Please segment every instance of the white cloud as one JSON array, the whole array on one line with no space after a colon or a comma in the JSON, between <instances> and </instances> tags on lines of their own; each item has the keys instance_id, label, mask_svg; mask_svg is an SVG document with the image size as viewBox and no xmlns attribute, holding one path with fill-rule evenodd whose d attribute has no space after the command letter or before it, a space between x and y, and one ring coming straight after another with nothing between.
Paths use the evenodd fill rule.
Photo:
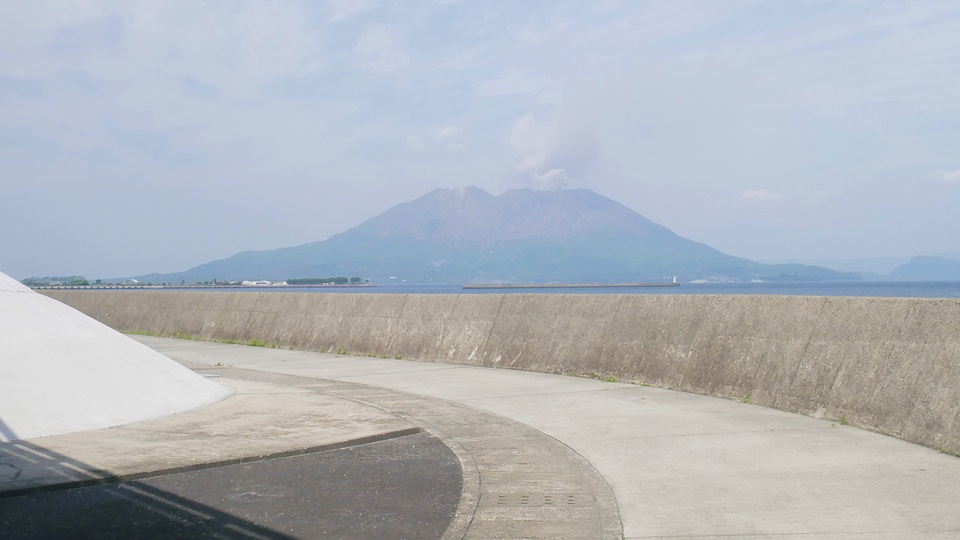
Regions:
<instances>
[{"instance_id":1,"label":"white cloud","mask_svg":"<svg viewBox=\"0 0 960 540\"><path fill-rule=\"evenodd\" d=\"M444 140L452 138L462 134L462 130L455 126L443 126L445 127L436 128L435 132L438 139Z\"/></svg>"},{"instance_id":2,"label":"white cloud","mask_svg":"<svg viewBox=\"0 0 960 540\"><path fill-rule=\"evenodd\" d=\"M960 184L960 169L955 169L957 170L950 171L938 170L931 174L935 179L948 184Z\"/></svg>"},{"instance_id":3,"label":"white cloud","mask_svg":"<svg viewBox=\"0 0 960 540\"><path fill-rule=\"evenodd\" d=\"M409 135L406 139L406 148L411 151L416 152L421 152L433 150L437 150L458 151L465 150L469 142L461 128L451 125L437 127L431 127Z\"/></svg>"},{"instance_id":4,"label":"white cloud","mask_svg":"<svg viewBox=\"0 0 960 540\"><path fill-rule=\"evenodd\" d=\"M0 32L5 38L0 41L0 75L18 78L35 78L52 76L70 68L73 58L61 51L55 51L58 39L66 29L88 28L112 14L115 10L104 4L85 3L79 2L62 3L51 1L36 0L28 2L7 2L3 7L3 15L0 19Z\"/></svg>"},{"instance_id":5,"label":"white cloud","mask_svg":"<svg viewBox=\"0 0 960 540\"><path fill-rule=\"evenodd\" d=\"M304 15L299 5L292 3L279 3L272 1L260 0L246 5L238 17L236 31L239 36L240 58L238 68L245 80L258 84L288 77L297 78L318 70L321 66L319 33L304 27Z\"/></svg>"},{"instance_id":6,"label":"white cloud","mask_svg":"<svg viewBox=\"0 0 960 540\"><path fill-rule=\"evenodd\" d=\"M402 42L390 27L383 25L373 25L366 29L357 40L354 46L354 52L358 59L360 67L365 71L374 74L384 74L396 71L406 67L410 64L409 58L403 50Z\"/></svg>"},{"instance_id":7,"label":"white cloud","mask_svg":"<svg viewBox=\"0 0 960 540\"><path fill-rule=\"evenodd\" d=\"M533 174L538 184L535 187L546 190L554 190L563 188L567 186L567 175L565 169L552 169L541 174L537 173Z\"/></svg>"},{"instance_id":8,"label":"white cloud","mask_svg":"<svg viewBox=\"0 0 960 540\"><path fill-rule=\"evenodd\" d=\"M541 126L533 114L527 114L515 120L510 129L509 139L513 150L518 154L519 160L516 168L522 172L534 172L543 167L547 159L550 132L545 127Z\"/></svg>"},{"instance_id":9,"label":"white cloud","mask_svg":"<svg viewBox=\"0 0 960 540\"><path fill-rule=\"evenodd\" d=\"M514 69L510 69L499 76L493 79L482 82L477 86L476 93L482 97L499 96L523 94L533 94L543 89L546 82L542 79L530 77Z\"/></svg>"},{"instance_id":10,"label":"white cloud","mask_svg":"<svg viewBox=\"0 0 960 540\"><path fill-rule=\"evenodd\" d=\"M375 140L388 135L390 131L386 126L376 123L365 123L358 126L352 130L352 140L360 141L363 140Z\"/></svg>"},{"instance_id":11,"label":"white cloud","mask_svg":"<svg viewBox=\"0 0 960 540\"><path fill-rule=\"evenodd\" d=\"M145 81L148 86L161 79L180 80L209 85L227 93L240 94L280 78L299 77L319 69L321 57L320 36L316 28L307 28L301 5L292 1L258 0L235 5L231 3L171 2L156 3L124 2L112 5L104 3L71 3L67 10L58 4L45 7L39 2L14 3L20 11L16 18L0 23L0 30L7 38L0 41L0 74L20 78L54 78L82 74L94 83L138 84Z\"/></svg>"},{"instance_id":12,"label":"white cloud","mask_svg":"<svg viewBox=\"0 0 960 540\"><path fill-rule=\"evenodd\" d=\"M770 201L780 199L783 195L771 192L765 189L748 189L737 198L742 201Z\"/></svg>"},{"instance_id":13,"label":"white cloud","mask_svg":"<svg viewBox=\"0 0 960 540\"><path fill-rule=\"evenodd\" d=\"M510 127L508 140L517 158L515 169L526 176L536 187L563 187L571 180L584 181L583 175L594 159L596 150L596 139L591 111L589 108L568 108L542 121L532 114L527 114L514 121Z\"/></svg>"},{"instance_id":14,"label":"white cloud","mask_svg":"<svg viewBox=\"0 0 960 540\"><path fill-rule=\"evenodd\" d=\"M269 154L273 144L279 149L298 145L278 142L286 137L263 136L281 130L292 138L321 137L330 125L321 121L327 104L309 103L292 106L263 98L263 91L318 72L324 62L319 29L307 26L306 5L291 1L260 0L242 3L168 2L74 2L62 10L58 2L14 3L21 7L18 21L0 20L0 32L15 38L0 41L0 75L27 82L37 89L0 102L0 117L13 121L34 139L53 145L47 152L97 151L116 160L139 159L144 154L174 156L185 155L215 160L235 152L248 158L252 147ZM83 158L89 164L98 160Z\"/></svg>"},{"instance_id":15,"label":"white cloud","mask_svg":"<svg viewBox=\"0 0 960 540\"><path fill-rule=\"evenodd\" d=\"M422 135L414 133L407 136L405 143L407 150L414 152L425 151L427 148L427 143L424 139Z\"/></svg>"},{"instance_id":16,"label":"white cloud","mask_svg":"<svg viewBox=\"0 0 960 540\"><path fill-rule=\"evenodd\" d=\"M328 7L331 14L329 20L331 22L341 22L367 10L374 6L376 0L328 0Z\"/></svg>"}]
</instances>

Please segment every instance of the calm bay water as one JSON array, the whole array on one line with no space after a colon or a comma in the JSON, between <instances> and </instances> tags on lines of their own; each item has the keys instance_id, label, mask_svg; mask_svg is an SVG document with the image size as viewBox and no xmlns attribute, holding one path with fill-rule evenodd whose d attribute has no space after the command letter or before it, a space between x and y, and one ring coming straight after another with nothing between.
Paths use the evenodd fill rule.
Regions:
<instances>
[{"instance_id":1,"label":"calm bay water","mask_svg":"<svg viewBox=\"0 0 960 540\"><path fill-rule=\"evenodd\" d=\"M722 283L682 284L676 287L625 288L580 288L574 289L554 288L532 289L462 289L460 285L408 284L391 284L374 287L335 287L281 288L259 287L219 289L215 288L203 289L209 291L303 292L337 294L555 294L724 294L881 297L928 298L960 298L960 281L946 282L858 282Z\"/></svg>"}]
</instances>

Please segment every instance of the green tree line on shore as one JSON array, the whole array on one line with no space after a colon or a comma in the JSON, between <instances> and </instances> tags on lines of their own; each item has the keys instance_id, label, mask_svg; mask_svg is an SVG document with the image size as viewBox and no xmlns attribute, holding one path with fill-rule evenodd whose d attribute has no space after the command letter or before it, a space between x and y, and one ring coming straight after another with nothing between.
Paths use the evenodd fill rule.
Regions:
<instances>
[{"instance_id":1,"label":"green tree line on shore","mask_svg":"<svg viewBox=\"0 0 960 540\"><path fill-rule=\"evenodd\" d=\"M20 282L29 287L54 286L88 286L92 283L83 276L49 276L45 277L29 277ZM101 283L101 280L96 280L97 285Z\"/></svg>"}]
</instances>

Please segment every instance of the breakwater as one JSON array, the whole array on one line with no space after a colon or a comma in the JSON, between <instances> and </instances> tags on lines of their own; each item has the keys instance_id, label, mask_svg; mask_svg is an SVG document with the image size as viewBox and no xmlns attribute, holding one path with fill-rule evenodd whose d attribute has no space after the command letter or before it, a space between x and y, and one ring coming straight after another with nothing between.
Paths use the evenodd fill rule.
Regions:
<instances>
[{"instance_id":1,"label":"breakwater","mask_svg":"<svg viewBox=\"0 0 960 540\"><path fill-rule=\"evenodd\" d=\"M461 289L489 289L493 290L500 289L593 289L616 288L640 288L663 287L675 287L680 285L675 282L665 282L663 283L538 283L508 284L463 284Z\"/></svg>"},{"instance_id":2,"label":"breakwater","mask_svg":"<svg viewBox=\"0 0 960 540\"><path fill-rule=\"evenodd\" d=\"M452 295L335 294L230 292L88 291L50 290L45 293L117 329L165 334L180 332L209 339L258 340L301 349L349 352L583 376L588 374L733 399L855 425L960 455L960 300L880 298L717 295L520 295L516 294Z\"/></svg>"}]
</instances>

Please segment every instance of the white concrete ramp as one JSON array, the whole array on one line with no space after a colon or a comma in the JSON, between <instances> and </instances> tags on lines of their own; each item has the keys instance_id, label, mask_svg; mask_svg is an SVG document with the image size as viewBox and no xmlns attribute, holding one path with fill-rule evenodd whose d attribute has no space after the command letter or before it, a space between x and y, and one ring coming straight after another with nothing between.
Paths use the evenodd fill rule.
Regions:
<instances>
[{"instance_id":1,"label":"white concrete ramp","mask_svg":"<svg viewBox=\"0 0 960 540\"><path fill-rule=\"evenodd\" d=\"M35 292L0 272L0 441L27 439L69 432L112 426L183 411L213 402L231 391L198 375L162 355L59 302Z\"/></svg>"}]
</instances>

